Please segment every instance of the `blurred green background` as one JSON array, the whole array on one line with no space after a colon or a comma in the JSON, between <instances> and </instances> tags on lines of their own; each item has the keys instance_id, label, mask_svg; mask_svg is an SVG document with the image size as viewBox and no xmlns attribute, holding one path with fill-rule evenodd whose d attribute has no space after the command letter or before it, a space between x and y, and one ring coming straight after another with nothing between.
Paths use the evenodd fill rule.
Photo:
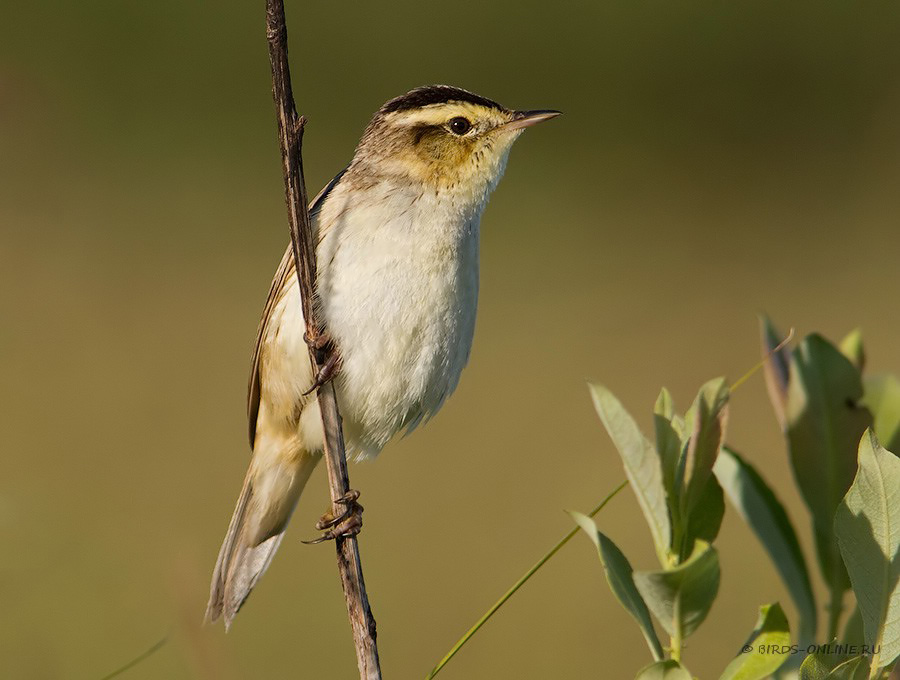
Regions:
<instances>
[{"instance_id":1,"label":"blurred green background","mask_svg":"<svg viewBox=\"0 0 900 680\"><path fill-rule=\"evenodd\" d=\"M387 678L421 678L488 606L572 525L563 508L586 511L623 478L620 463L588 401L586 378L607 384L649 431L652 401L665 383L683 410L702 381L722 373L735 380L758 360L756 313L767 310L781 326L838 337L862 325L872 370L900 370L900 322L896 309L900 198L900 8L897 3L614 1L287 3L299 108L310 118L304 153L311 194L347 163L368 117L383 101L421 83L452 82L518 108L560 108L566 116L524 135L484 218L480 313L472 360L454 397L431 424L350 473L368 511L361 545ZM129 678L352 678L356 668L332 547L300 545L326 504L324 474L316 471L279 556L227 636L220 627L200 627L210 573L246 468L245 380L258 317L287 236L261 2L48 0L0 7L0 327L2 459L0 478L0 676L26 679L101 677L168 634L168 645L125 676ZM442 678L628 678L649 659L640 634L607 590L593 547L579 537L545 568L443 671ZM719 600L684 654L698 676L715 678L751 630L759 603L788 597L755 540L730 510L719 541L724 573ZM807 517L796 499L780 436L758 375L734 395L729 441L753 461L787 502L811 558ZM598 521L640 569L654 566L650 537L628 491Z\"/></svg>"}]
</instances>

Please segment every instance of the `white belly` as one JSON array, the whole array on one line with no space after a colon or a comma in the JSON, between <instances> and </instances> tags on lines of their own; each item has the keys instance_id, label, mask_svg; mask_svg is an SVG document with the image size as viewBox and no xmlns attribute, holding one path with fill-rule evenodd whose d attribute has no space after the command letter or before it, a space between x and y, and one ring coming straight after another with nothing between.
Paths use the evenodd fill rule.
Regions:
<instances>
[{"instance_id":1,"label":"white belly","mask_svg":"<svg viewBox=\"0 0 900 680\"><path fill-rule=\"evenodd\" d=\"M341 196L329 201L319 220L338 215L329 225L318 251L320 297L327 328L339 347L343 361L337 384L349 452L357 456L374 456L397 431L412 428L435 413L453 390L468 359L474 331L478 288L478 226L481 212L462 218L452 205L443 206L435 199L406 200L396 195L375 207L341 211Z\"/></svg>"}]
</instances>

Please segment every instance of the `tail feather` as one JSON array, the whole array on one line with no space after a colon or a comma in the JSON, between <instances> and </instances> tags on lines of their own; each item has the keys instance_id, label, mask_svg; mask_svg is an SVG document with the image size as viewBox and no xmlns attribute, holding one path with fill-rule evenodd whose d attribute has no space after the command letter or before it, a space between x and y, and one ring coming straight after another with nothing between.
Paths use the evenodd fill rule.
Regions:
<instances>
[{"instance_id":1,"label":"tail feather","mask_svg":"<svg viewBox=\"0 0 900 680\"><path fill-rule=\"evenodd\" d=\"M246 512L252 492L252 466L247 474L224 540L219 552L213 574L211 585L210 596L205 617L207 622L214 622L224 613L225 605L225 594L229 569L235 555L235 548L238 537L245 525ZM226 629L230 624L230 617L226 616ZM239 602L234 614L241 604Z\"/></svg>"},{"instance_id":2,"label":"tail feather","mask_svg":"<svg viewBox=\"0 0 900 680\"><path fill-rule=\"evenodd\" d=\"M321 455L304 454L289 462L280 461L266 466L251 464L217 560L213 575L205 620L212 622L223 616L227 630L236 614L268 567L283 538L290 516L308 479Z\"/></svg>"},{"instance_id":3,"label":"tail feather","mask_svg":"<svg viewBox=\"0 0 900 680\"><path fill-rule=\"evenodd\" d=\"M222 612L226 629L230 628L231 622L261 577L268 567L284 536L283 531L254 547L243 548L241 552L233 562L225 583Z\"/></svg>"}]
</instances>

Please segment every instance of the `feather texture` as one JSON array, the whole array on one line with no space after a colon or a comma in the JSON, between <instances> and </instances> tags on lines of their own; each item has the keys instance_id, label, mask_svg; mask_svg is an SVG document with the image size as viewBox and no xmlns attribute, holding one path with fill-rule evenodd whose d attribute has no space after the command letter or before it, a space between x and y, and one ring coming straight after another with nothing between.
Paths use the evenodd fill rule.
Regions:
<instances>
[{"instance_id":1,"label":"feather texture","mask_svg":"<svg viewBox=\"0 0 900 680\"><path fill-rule=\"evenodd\" d=\"M326 328L342 360L335 382L348 454L357 458L374 457L395 434L409 431L435 414L454 389L468 360L474 332L478 290L478 243L481 216L489 195L504 172L508 151L522 130L509 125L519 114L465 91L444 87L419 89L389 103L372 118L347 169L335 177L309 206L316 244L318 304ZM226 628L272 561L301 492L322 454L322 426L317 400L303 395L313 381L291 247L284 252L268 293L253 353L248 391L249 434L253 457L214 570L206 618L225 618ZM457 133L449 122L463 119L467 123Z\"/></svg>"}]
</instances>

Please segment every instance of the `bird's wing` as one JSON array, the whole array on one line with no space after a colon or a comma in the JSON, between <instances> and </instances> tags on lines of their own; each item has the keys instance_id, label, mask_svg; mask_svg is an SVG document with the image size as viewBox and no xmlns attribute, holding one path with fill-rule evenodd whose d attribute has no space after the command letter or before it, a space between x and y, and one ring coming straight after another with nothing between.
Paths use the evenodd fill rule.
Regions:
<instances>
[{"instance_id":1,"label":"bird's wing","mask_svg":"<svg viewBox=\"0 0 900 680\"><path fill-rule=\"evenodd\" d=\"M295 276L295 266L293 258L292 245L288 244L287 248L276 271L269 291L260 323L258 327L256 341L252 359L248 388L248 415L249 437L251 451L254 446L261 391L259 366L263 340L268 322L275 307L284 293L288 277ZM316 218L326 198L339 181L346 171L346 167L333 178L311 202L309 208L311 222Z\"/></svg>"}]
</instances>

